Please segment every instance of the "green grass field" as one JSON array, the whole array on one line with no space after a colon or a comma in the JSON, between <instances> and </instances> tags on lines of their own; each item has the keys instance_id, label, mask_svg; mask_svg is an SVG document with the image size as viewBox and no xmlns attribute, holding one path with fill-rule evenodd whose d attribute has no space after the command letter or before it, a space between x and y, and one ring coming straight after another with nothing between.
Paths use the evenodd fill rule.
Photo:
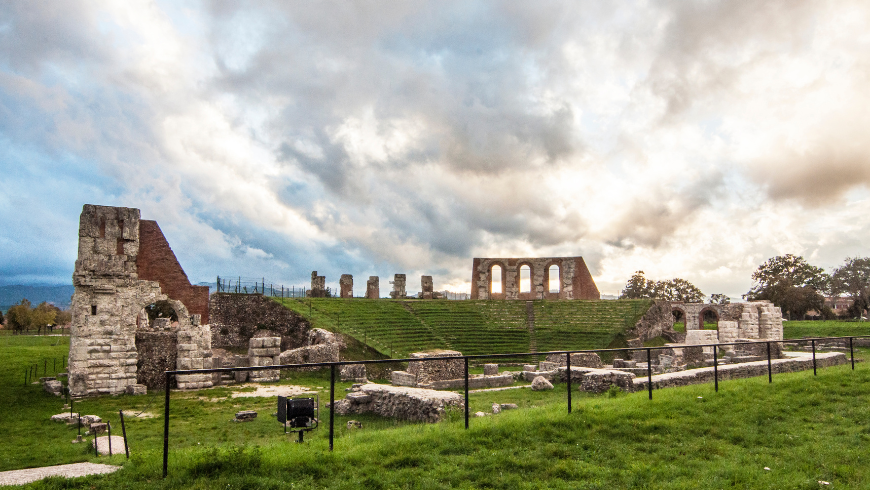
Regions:
<instances>
[{"instance_id":1,"label":"green grass field","mask_svg":"<svg viewBox=\"0 0 870 490\"><path fill-rule=\"evenodd\" d=\"M819 321L785 321L783 324L783 334L784 338L789 339L808 337L836 337L858 335L870 335L870 322Z\"/></svg>"},{"instance_id":2,"label":"green grass field","mask_svg":"<svg viewBox=\"0 0 870 490\"><path fill-rule=\"evenodd\" d=\"M354 416L365 424L362 430L347 430L347 417L337 417L335 452L328 452L326 414L322 428L307 437L304 446L292 443L271 416L275 398L231 398L238 387L172 394L170 478L161 480L163 394L91 398L76 404L76 410L108 419L119 432L118 408L126 410L132 456L95 457L82 445L70 444L77 431L47 419L60 411L62 400L42 392L38 385L23 386L23 370L35 362L67 354L67 337L0 336L1 367L0 425L5 433L0 449L0 470L88 461L125 465L119 473L73 480L51 479L29 486L35 488L511 488L820 488L819 480L833 483L831 488L870 488L870 470L864 463L870 431L866 408L870 402L870 368L867 363L823 369L814 377L811 371L778 375L770 385L765 377L721 382L718 394L710 384L656 391L651 402L645 393L594 396L574 391L574 412L567 415L565 384L545 393L525 389L471 394L471 411L489 411L491 403L517 403L521 409L471 420L471 430L465 431L461 412L451 412L445 421L433 425L399 422L372 416ZM282 382L308 386L328 398L327 373L284 374ZM235 411L252 408L261 414L253 423L230 423ZM343 396L349 382L336 386L336 396ZM153 419L133 416L142 410L157 415ZM830 328L816 322L799 327ZM861 349L857 356L867 358L868 349Z\"/></svg>"}]
</instances>

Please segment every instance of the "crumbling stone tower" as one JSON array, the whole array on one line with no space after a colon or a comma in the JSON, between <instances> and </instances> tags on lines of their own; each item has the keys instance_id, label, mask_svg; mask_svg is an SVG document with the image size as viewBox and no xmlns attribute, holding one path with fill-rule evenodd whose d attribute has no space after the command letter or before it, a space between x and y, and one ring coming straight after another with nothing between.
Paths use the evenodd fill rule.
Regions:
<instances>
[{"instance_id":1,"label":"crumbling stone tower","mask_svg":"<svg viewBox=\"0 0 870 490\"><path fill-rule=\"evenodd\" d=\"M174 349L178 343L189 344L191 338L199 339L202 348L195 353L210 366L210 330L200 322L208 322L208 288L191 285L156 222L140 220L140 210L131 208L84 205L80 220L78 257L73 276L72 318L69 363L69 385L73 396L122 393L137 383L138 370L154 359L139 359L137 344L137 332L155 334L155 327L140 315L144 308L160 301L168 301L179 320L168 327L162 321L155 335L171 337L173 351L161 358L166 365L156 366L158 371L175 368L177 353ZM178 378L179 386L183 387L193 380Z\"/></svg>"}]
</instances>

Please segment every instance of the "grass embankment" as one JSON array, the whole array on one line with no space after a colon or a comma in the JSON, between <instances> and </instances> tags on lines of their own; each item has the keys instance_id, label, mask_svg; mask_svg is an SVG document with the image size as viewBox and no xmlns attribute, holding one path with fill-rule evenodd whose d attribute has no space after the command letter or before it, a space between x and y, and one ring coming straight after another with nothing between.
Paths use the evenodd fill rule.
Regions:
<instances>
[{"instance_id":1,"label":"grass embankment","mask_svg":"<svg viewBox=\"0 0 870 490\"><path fill-rule=\"evenodd\" d=\"M537 351L606 348L623 336L648 309L650 302L646 300L612 301L532 301L533 329L529 328L530 318L526 301L414 301L343 299L325 299L286 299L277 301L311 320L313 326L350 335L388 357L406 357L412 352L430 349L453 349L468 355Z\"/></svg>"}]
</instances>

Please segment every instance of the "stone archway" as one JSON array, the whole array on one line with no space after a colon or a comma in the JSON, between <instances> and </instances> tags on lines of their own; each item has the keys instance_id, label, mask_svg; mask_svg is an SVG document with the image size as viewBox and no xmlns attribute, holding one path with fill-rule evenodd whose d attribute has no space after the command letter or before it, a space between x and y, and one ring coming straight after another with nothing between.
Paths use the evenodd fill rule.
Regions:
<instances>
[{"instance_id":1,"label":"stone archway","mask_svg":"<svg viewBox=\"0 0 870 490\"><path fill-rule=\"evenodd\" d=\"M709 306L700 310L698 314L698 329L703 330L718 330L718 324L720 320L720 313L715 307Z\"/></svg>"},{"instance_id":2,"label":"stone archway","mask_svg":"<svg viewBox=\"0 0 870 490\"><path fill-rule=\"evenodd\" d=\"M672 310L671 312L674 319L673 322L673 330L677 332L685 333L687 328L688 322L688 316L686 310L680 307L672 306Z\"/></svg>"}]
</instances>

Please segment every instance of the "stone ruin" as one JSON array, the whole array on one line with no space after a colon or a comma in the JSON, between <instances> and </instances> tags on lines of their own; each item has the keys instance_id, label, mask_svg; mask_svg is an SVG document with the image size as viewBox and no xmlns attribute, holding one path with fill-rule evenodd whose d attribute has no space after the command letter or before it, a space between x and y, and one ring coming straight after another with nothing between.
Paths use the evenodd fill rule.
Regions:
<instances>
[{"instance_id":1,"label":"stone ruin","mask_svg":"<svg viewBox=\"0 0 870 490\"><path fill-rule=\"evenodd\" d=\"M327 291L325 283L325 276L318 276L316 271L312 271L311 276L311 282L309 291L306 294L307 297L316 298L323 298L327 297Z\"/></svg>"},{"instance_id":2,"label":"stone ruin","mask_svg":"<svg viewBox=\"0 0 870 490\"><path fill-rule=\"evenodd\" d=\"M434 291L434 284L432 276L423 275L421 278L421 292L416 296L420 299L442 299L443 297L442 293Z\"/></svg>"},{"instance_id":3,"label":"stone ruin","mask_svg":"<svg viewBox=\"0 0 870 490\"><path fill-rule=\"evenodd\" d=\"M340 415L372 413L382 416L414 421L437 422L443 418L446 407L464 408L464 397L457 393L417 388L403 387L375 384L354 385L344 399L335 401L335 412Z\"/></svg>"},{"instance_id":4,"label":"stone ruin","mask_svg":"<svg viewBox=\"0 0 870 490\"><path fill-rule=\"evenodd\" d=\"M379 276L370 276L367 282L367 285L365 297L367 299L379 299L380 295L379 288Z\"/></svg>"},{"instance_id":5,"label":"stone ruin","mask_svg":"<svg viewBox=\"0 0 870 490\"><path fill-rule=\"evenodd\" d=\"M342 274L339 281L340 289L340 298L353 298L353 276L349 274Z\"/></svg>"},{"instance_id":6,"label":"stone ruin","mask_svg":"<svg viewBox=\"0 0 870 490\"><path fill-rule=\"evenodd\" d=\"M464 371L464 362L461 358L461 352L449 350L433 350L431 351L411 353L409 358L418 359L424 359L436 357L458 357L456 360L445 359L432 361L409 361L407 371L391 371L391 381L393 385L441 390L446 389L459 389L465 386ZM507 386L514 382L512 374L499 374L497 364L489 364L485 371L484 375L469 375L469 387L474 389Z\"/></svg>"},{"instance_id":7,"label":"stone ruin","mask_svg":"<svg viewBox=\"0 0 870 490\"><path fill-rule=\"evenodd\" d=\"M545 258L473 258L471 289L471 300L503 299L511 300L558 299L600 299L600 293L582 257L549 257ZM550 272L552 266L557 266L559 275L557 292L550 292ZM530 279L530 291L521 291L521 273L523 267L528 267ZM501 283L501 292L493 292L493 277L494 269Z\"/></svg>"},{"instance_id":8,"label":"stone ruin","mask_svg":"<svg viewBox=\"0 0 870 490\"><path fill-rule=\"evenodd\" d=\"M407 297L406 292L406 274L394 274L394 280L389 283L393 285L392 291L390 293L390 297L394 299L404 299Z\"/></svg>"},{"instance_id":9,"label":"stone ruin","mask_svg":"<svg viewBox=\"0 0 870 490\"><path fill-rule=\"evenodd\" d=\"M214 294L211 299L217 314L215 325L209 325L210 303L208 287L191 285L156 221L140 220L140 210L132 208L85 205L80 218L78 258L75 263L69 362L69 388L72 396L131 393L144 393L147 388L164 388L166 370L208 369L214 367L242 367L275 364L280 358L294 363L338 361L342 341L327 331L311 330L308 322L260 295ZM175 380L179 389L196 389L248 379L247 372L237 372L234 377L215 374L178 375ZM213 341L222 347L249 347L248 356L232 355L221 349L214 356ZM252 380L277 380L277 371L270 370L251 375ZM325 293L324 278L313 272L312 279L313 291Z\"/></svg>"},{"instance_id":10,"label":"stone ruin","mask_svg":"<svg viewBox=\"0 0 870 490\"><path fill-rule=\"evenodd\" d=\"M155 373L174 368L180 345L190 346L189 340L204 335L202 322L208 322L208 287L192 286L156 222L140 220L140 210L131 208L84 205L80 220L78 257L73 274L74 293L71 307L72 315L69 362L69 385L72 396L124 393L129 385L154 384L154 379L140 379L139 374ZM145 308L165 301L173 313L170 322L150 323L145 315L139 315ZM191 348L182 358L189 352L202 356L204 366L208 364L206 353ZM157 354L147 358L139 356L139 349Z\"/></svg>"}]
</instances>

